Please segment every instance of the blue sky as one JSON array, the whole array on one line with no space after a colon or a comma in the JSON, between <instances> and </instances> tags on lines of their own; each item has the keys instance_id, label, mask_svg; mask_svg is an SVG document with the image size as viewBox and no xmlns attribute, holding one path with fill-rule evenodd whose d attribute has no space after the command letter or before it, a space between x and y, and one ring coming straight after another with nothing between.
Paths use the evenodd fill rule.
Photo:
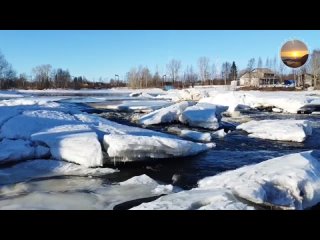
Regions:
<instances>
[{"instance_id":1,"label":"blue sky","mask_svg":"<svg viewBox=\"0 0 320 240\"><path fill-rule=\"evenodd\" d=\"M148 66L153 72L157 67L161 74L165 73L165 65L173 58L181 60L183 69L188 65L192 65L197 69L197 61L200 56L210 57L211 63L216 63L218 70L224 61L235 61L240 69L245 68L249 59L261 56L264 61L267 57L272 58L279 55L280 48L287 40L298 39L304 41L310 49L320 48L320 31L264 31L251 30L223 31L213 30L203 31L198 30L190 31L172 30L168 31L160 30L106 30L90 31L86 30L80 31L68 30L56 31L48 30L6 31L0 30L0 50L18 73L25 73L30 75L33 67L42 64L50 64L55 68L69 69L73 76L85 75L90 79L98 80L100 76L104 79L111 79L116 73L122 78L130 68L141 65Z\"/></svg>"}]
</instances>

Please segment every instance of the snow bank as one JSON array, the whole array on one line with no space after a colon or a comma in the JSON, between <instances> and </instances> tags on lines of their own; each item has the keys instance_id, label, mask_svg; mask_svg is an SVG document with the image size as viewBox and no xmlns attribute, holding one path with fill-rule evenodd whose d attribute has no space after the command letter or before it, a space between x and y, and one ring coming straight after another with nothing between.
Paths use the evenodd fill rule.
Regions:
<instances>
[{"instance_id":1,"label":"snow bank","mask_svg":"<svg viewBox=\"0 0 320 240\"><path fill-rule=\"evenodd\" d=\"M53 128L46 131L33 134L31 138L33 141L42 142L46 144L50 147L50 151L53 157L59 160L63 160L76 163L88 167L97 167L103 165L103 156L101 146L96 133L92 132L91 128L87 125L66 125Z\"/></svg>"},{"instance_id":2,"label":"snow bank","mask_svg":"<svg viewBox=\"0 0 320 240\"><path fill-rule=\"evenodd\" d=\"M214 144L203 144L177 139L172 139L164 137L154 136L142 136L128 135L110 134L104 136L104 142L108 155L116 160L125 161L140 160L144 160L150 158L161 158L182 157L195 155L199 153L207 150L215 146Z\"/></svg>"},{"instance_id":3,"label":"snow bank","mask_svg":"<svg viewBox=\"0 0 320 240\"><path fill-rule=\"evenodd\" d=\"M237 126L237 129L241 129L249 133L249 137L252 137L273 140L285 141L304 142L308 135L312 135L312 130L311 123L306 120L268 120L256 121L254 120Z\"/></svg>"},{"instance_id":4,"label":"snow bank","mask_svg":"<svg viewBox=\"0 0 320 240\"><path fill-rule=\"evenodd\" d=\"M9 162L14 161L19 161L29 159L42 158L50 156L49 149L45 147L41 146L33 146L31 142L30 141L18 140L11 140L5 139L0 142L0 164Z\"/></svg>"},{"instance_id":5,"label":"snow bank","mask_svg":"<svg viewBox=\"0 0 320 240\"><path fill-rule=\"evenodd\" d=\"M179 119L182 123L189 124L190 126L206 128L215 130L215 129L219 128L219 123L221 119L221 113L227 110L227 107L215 105L207 103L197 103L196 105L192 106L186 108L182 114Z\"/></svg>"},{"instance_id":6,"label":"snow bank","mask_svg":"<svg viewBox=\"0 0 320 240\"><path fill-rule=\"evenodd\" d=\"M132 209L257 209L261 208L284 209L306 209L320 202L320 153L309 151L300 153L292 154L272 159L255 165L247 166L231 171L225 172L215 176L202 179L198 183L198 187L190 190L164 196L152 202L142 204Z\"/></svg>"},{"instance_id":7,"label":"snow bank","mask_svg":"<svg viewBox=\"0 0 320 240\"><path fill-rule=\"evenodd\" d=\"M145 115L140 118L139 123L145 125L151 125L163 123L169 123L180 120L179 119L179 117L185 109L193 104L192 102L182 101L184 102L177 103L167 107L163 108L160 109Z\"/></svg>"},{"instance_id":8,"label":"snow bank","mask_svg":"<svg viewBox=\"0 0 320 240\"><path fill-rule=\"evenodd\" d=\"M62 161L52 160L42 160L32 160L24 162L17 164L10 168L0 169L0 185L7 184L11 184L24 181L46 177L61 176L102 176L116 172L117 170L109 168L89 168L72 163Z\"/></svg>"},{"instance_id":9,"label":"snow bank","mask_svg":"<svg viewBox=\"0 0 320 240\"><path fill-rule=\"evenodd\" d=\"M211 140L211 134L209 133L204 133L190 130L184 129L180 129L176 127L169 127L168 129L168 133L169 132L179 135L180 137L196 141L210 142Z\"/></svg>"}]
</instances>

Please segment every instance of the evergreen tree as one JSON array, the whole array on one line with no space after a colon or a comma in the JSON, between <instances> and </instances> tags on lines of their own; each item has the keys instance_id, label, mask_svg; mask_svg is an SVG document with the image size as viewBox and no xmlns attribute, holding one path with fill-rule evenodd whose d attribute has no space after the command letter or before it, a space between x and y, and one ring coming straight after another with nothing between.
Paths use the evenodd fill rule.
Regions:
<instances>
[{"instance_id":1,"label":"evergreen tree","mask_svg":"<svg viewBox=\"0 0 320 240\"><path fill-rule=\"evenodd\" d=\"M230 69L230 74L229 79L234 80L236 80L237 76L237 67L234 61L233 62Z\"/></svg>"}]
</instances>

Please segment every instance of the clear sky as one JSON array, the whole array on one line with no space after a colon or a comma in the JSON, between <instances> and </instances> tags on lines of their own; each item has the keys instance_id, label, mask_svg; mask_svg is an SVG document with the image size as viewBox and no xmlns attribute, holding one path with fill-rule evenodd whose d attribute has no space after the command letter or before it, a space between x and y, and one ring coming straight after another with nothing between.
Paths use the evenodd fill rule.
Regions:
<instances>
[{"instance_id":1,"label":"clear sky","mask_svg":"<svg viewBox=\"0 0 320 240\"><path fill-rule=\"evenodd\" d=\"M25 73L30 75L33 67L42 64L50 64L55 68L68 69L72 76L86 75L89 79L99 80L99 77L110 80L116 73L122 78L130 68L141 65L149 67L152 72L158 67L160 74L165 74L165 67L168 61L173 58L181 60L183 69L188 65L193 65L196 70L198 57L205 56L210 58L211 63L215 63L218 69L224 61L235 61L239 69L245 68L249 59L253 57L257 58L261 56L264 62L267 57L271 58L275 56L279 57L279 53L282 46L287 40L297 39L305 42L310 50L320 47L320 31L263 31L251 30L223 31L213 30L203 31L198 30L190 31L172 30L168 31L160 30L114 30L82 31L66 30L58 31L46 30L8 31L0 30L0 50L18 73Z\"/></svg>"}]
</instances>

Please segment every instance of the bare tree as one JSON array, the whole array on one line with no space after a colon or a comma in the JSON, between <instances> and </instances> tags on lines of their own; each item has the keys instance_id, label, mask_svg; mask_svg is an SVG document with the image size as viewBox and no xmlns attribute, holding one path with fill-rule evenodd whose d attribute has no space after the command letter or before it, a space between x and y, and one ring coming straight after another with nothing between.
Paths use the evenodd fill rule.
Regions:
<instances>
[{"instance_id":1,"label":"bare tree","mask_svg":"<svg viewBox=\"0 0 320 240\"><path fill-rule=\"evenodd\" d=\"M64 70L60 68L53 71L54 86L57 88L65 88L69 87L71 80L71 76L68 70ZM98 81L102 82L102 78L100 77L101 80Z\"/></svg>"},{"instance_id":2,"label":"bare tree","mask_svg":"<svg viewBox=\"0 0 320 240\"><path fill-rule=\"evenodd\" d=\"M263 66L262 60L260 56L258 60L257 68L262 68Z\"/></svg>"},{"instance_id":3,"label":"bare tree","mask_svg":"<svg viewBox=\"0 0 320 240\"><path fill-rule=\"evenodd\" d=\"M36 67L32 69L34 76L35 74L35 79L37 84L37 88L40 89L50 88L52 86L51 84L51 80L50 75L51 77L51 72L52 66L49 64L44 64L46 65L41 65Z\"/></svg>"},{"instance_id":4,"label":"bare tree","mask_svg":"<svg viewBox=\"0 0 320 240\"><path fill-rule=\"evenodd\" d=\"M252 58L248 61L247 68L248 71L252 71L255 67L255 60L256 59Z\"/></svg>"},{"instance_id":5,"label":"bare tree","mask_svg":"<svg viewBox=\"0 0 320 240\"><path fill-rule=\"evenodd\" d=\"M225 82L225 85L227 85L227 80L229 80L231 69L231 63L227 62L226 62L222 64L221 71L221 75Z\"/></svg>"},{"instance_id":6,"label":"bare tree","mask_svg":"<svg viewBox=\"0 0 320 240\"><path fill-rule=\"evenodd\" d=\"M312 74L313 80L313 84L315 88L318 88L320 84L319 82L320 80L320 49L315 49L317 50L313 50L310 61L308 65L309 72Z\"/></svg>"},{"instance_id":7,"label":"bare tree","mask_svg":"<svg viewBox=\"0 0 320 240\"><path fill-rule=\"evenodd\" d=\"M205 57L200 57L198 61L199 72L200 78L203 84L208 78L209 76L209 60L210 62L209 58Z\"/></svg>"},{"instance_id":8,"label":"bare tree","mask_svg":"<svg viewBox=\"0 0 320 240\"><path fill-rule=\"evenodd\" d=\"M0 51L0 89L6 89L12 87L13 87L13 80L14 80L16 76L16 72L13 70L12 65L8 63L3 54Z\"/></svg>"},{"instance_id":9,"label":"bare tree","mask_svg":"<svg viewBox=\"0 0 320 240\"><path fill-rule=\"evenodd\" d=\"M136 69L137 68L132 68L127 74L126 76L127 80L128 83L131 88L137 88L139 87L138 78L138 73Z\"/></svg>"},{"instance_id":10,"label":"bare tree","mask_svg":"<svg viewBox=\"0 0 320 240\"><path fill-rule=\"evenodd\" d=\"M195 84L197 80L197 78L198 78L196 73L193 71L193 67L191 66L187 66L187 67L184 73L184 79L186 84L190 86L190 84L193 88Z\"/></svg>"},{"instance_id":11,"label":"bare tree","mask_svg":"<svg viewBox=\"0 0 320 240\"><path fill-rule=\"evenodd\" d=\"M268 68L270 67L270 61L268 57L267 56L265 63L265 67Z\"/></svg>"},{"instance_id":12,"label":"bare tree","mask_svg":"<svg viewBox=\"0 0 320 240\"><path fill-rule=\"evenodd\" d=\"M278 70L279 74L281 83L282 81L283 83L283 78L285 67L284 63L282 61L281 60L279 66L279 72Z\"/></svg>"},{"instance_id":13,"label":"bare tree","mask_svg":"<svg viewBox=\"0 0 320 240\"><path fill-rule=\"evenodd\" d=\"M217 69L214 63L213 63L211 67L211 74L212 84L213 82L216 77L217 73Z\"/></svg>"},{"instance_id":14,"label":"bare tree","mask_svg":"<svg viewBox=\"0 0 320 240\"><path fill-rule=\"evenodd\" d=\"M256 59L252 58L248 61L247 67L247 71L249 75L249 80L251 83L252 76L252 72L255 67L255 60Z\"/></svg>"},{"instance_id":15,"label":"bare tree","mask_svg":"<svg viewBox=\"0 0 320 240\"><path fill-rule=\"evenodd\" d=\"M175 81L177 80L179 75L179 71L181 67L181 61L174 59L173 59L166 65L168 73L172 79L172 81L174 86Z\"/></svg>"},{"instance_id":16,"label":"bare tree","mask_svg":"<svg viewBox=\"0 0 320 240\"><path fill-rule=\"evenodd\" d=\"M273 71L276 72L277 70L277 58L275 55L272 63L272 65Z\"/></svg>"}]
</instances>

